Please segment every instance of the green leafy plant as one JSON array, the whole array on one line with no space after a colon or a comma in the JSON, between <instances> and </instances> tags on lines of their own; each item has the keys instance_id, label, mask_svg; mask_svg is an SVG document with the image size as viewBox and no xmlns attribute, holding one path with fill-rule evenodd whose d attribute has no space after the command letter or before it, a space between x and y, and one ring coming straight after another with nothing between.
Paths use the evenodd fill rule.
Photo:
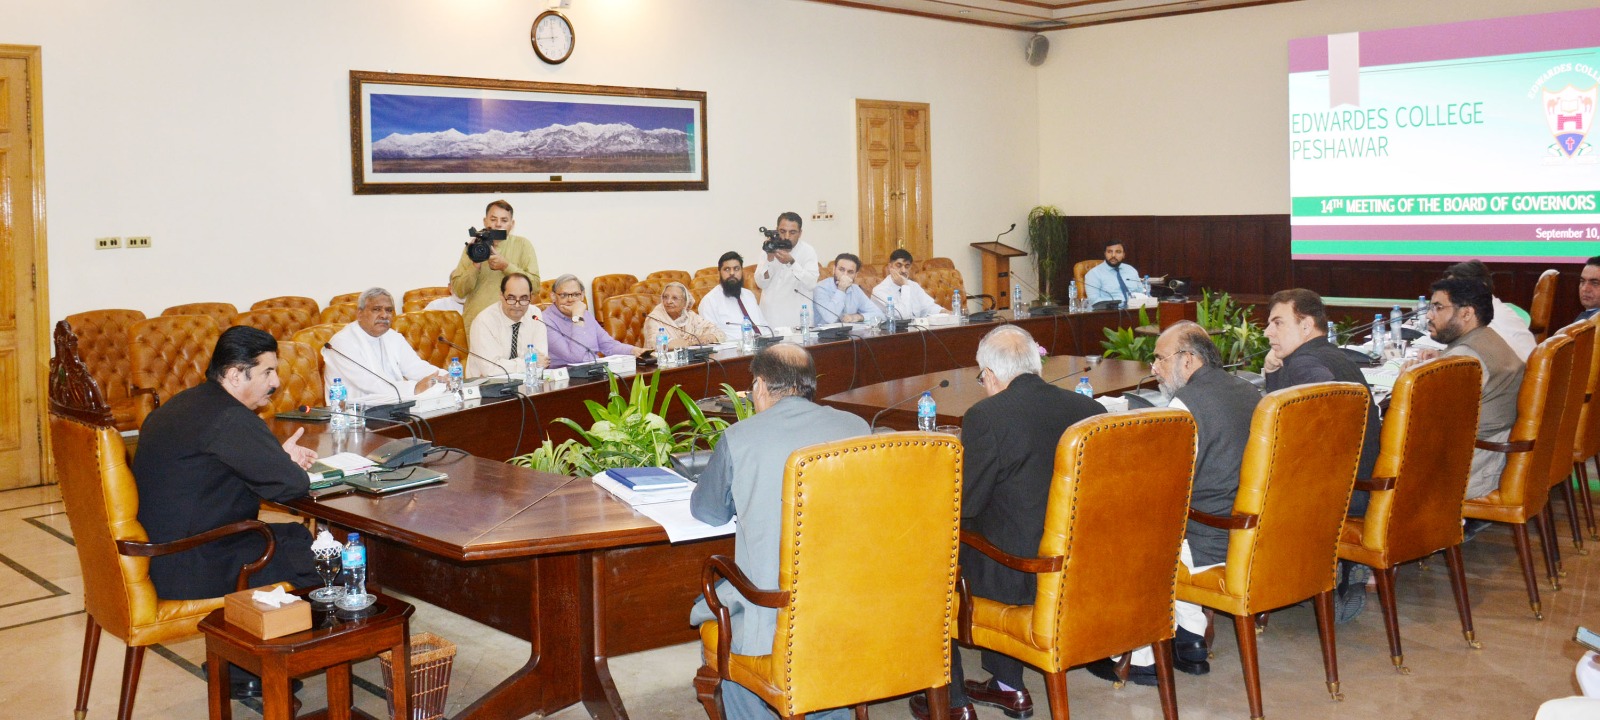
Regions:
<instances>
[{"instance_id":1,"label":"green leafy plant","mask_svg":"<svg viewBox=\"0 0 1600 720\"><path fill-rule=\"evenodd\" d=\"M1197 322L1209 331L1215 331L1212 337L1226 366L1242 363L1241 368L1253 372L1259 372L1265 360L1265 354L1269 345L1262 326L1250 320L1254 306L1240 306L1226 293L1215 293L1205 291L1197 308Z\"/></svg>"},{"instance_id":2,"label":"green leafy plant","mask_svg":"<svg viewBox=\"0 0 1600 720\"><path fill-rule=\"evenodd\" d=\"M1057 268L1068 261L1068 248L1067 227L1058 206L1042 205L1031 209L1028 218L1028 248L1033 258L1040 300L1053 299L1057 293L1053 281Z\"/></svg>"},{"instance_id":3,"label":"green leafy plant","mask_svg":"<svg viewBox=\"0 0 1600 720\"><path fill-rule=\"evenodd\" d=\"M1155 337L1137 335L1133 328L1103 328L1107 340L1101 342L1105 357L1149 363L1154 360ZM1139 310L1139 326L1151 324L1147 309L1142 307Z\"/></svg>"},{"instance_id":4,"label":"green leafy plant","mask_svg":"<svg viewBox=\"0 0 1600 720\"><path fill-rule=\"evenodd\" d=\"M1347 317L1346 319L1339 321L1331 321L1332 326L1339 345L1349 344L1353 338L1353 329L1358 325L1362 324L1357 319Z\"/></svg>"}]
</instances>

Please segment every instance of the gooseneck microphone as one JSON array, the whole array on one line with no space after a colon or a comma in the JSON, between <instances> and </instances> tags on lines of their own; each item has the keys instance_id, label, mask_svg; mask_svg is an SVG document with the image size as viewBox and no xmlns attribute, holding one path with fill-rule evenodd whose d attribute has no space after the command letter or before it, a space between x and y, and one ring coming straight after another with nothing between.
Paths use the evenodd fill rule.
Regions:
<instances>
[{"instance_id":1,"label":"gooseneck microphone","mask_svg":"<svg viewBox=\"0 0 1600 720\"><path fill-rule=\"evenodd\" d=\"M707 342L702 336L690 331L686 328L677 326L668 320L649 313L646 318L656 320L666 326L670 326L674 330L692 338L700 345L715 344L715 342ZM653 337L648 339L653 341Z\"/></svg>"},{"instance_id":2,"label":"gooseneck microphone","mask_svg":"<svg viewBox=\"0 0 1600 720\"><path fill-rule=\"evenodd\" d=\"M830 308L826 308L816 301L813 296L807 295L798 288L793 288L794 292L810 301L813 308L820 310L827 310L834 315L834 322L842 322L841 315Z\"/></svg>"},{"instance_id":3,"label":"gooseneck microphone","mask_svg":"<svg viewBox=\"0 0 1600 720\"><path fill-rule=\"evenodd\" d=\"M1009 228L1005 231L999 234L997 234L995 242L999 242L1000 237L1010 233L1016 229L1017 225L1016 223L1012 223Z\"/></svg>"},{"instance_id":4,"label":"gooseneck microphone","mask_svg":"<svg viewBox=\"0 0 1600 720\"><path fill-rule=\"evenodd\" d=\"M506 383L496 383L494 393L495 397L508 397L516 394L516 382L505 368L495 361L454 343L441 334L436 339L440 342L452 348L484 361L504 376ZM485 395L489 395L488 389L490 386L484 384L482 391ZM499 388L510 389L509 393Z\"/></svg>"},{"instance_id":5,"label":"gooseneck microphone","mask_svg":"<svg viewBox=\"0 0 1600 720\"><path fill-rule=\"evenodd\" d=\"M329 415L337 415L368 420L376 420L399 425L406 428L411 437L392 440L368 453L365 457L382 467L390 469L421 463L433 448L433 443L420 439L410 422L399 422L389 418L365 414L336 411L325 407L322 411ZM308 405L301 405L298 410L303 413L309 413L316 409Z\"/></svg>"},{"instance_id":6,"label":"gooseneck microphone","mask_svg":"<svg viewBox=\"0 0 1600 720\"><path fill-rule=\"evenodd\" d=\"M885 407L876 413L869 424L869 432L876 428L876 424L882 415L886 413L890 410L920 396L926 392L930 392L935 389L945 388L950 385L950 380L942 380L937 385L912 393L890 405Z\"/></svg>"},{"instance_id":7,"label":"gooseneck microphone","mask_svg":"<svg viewBox=\"0 0 1600 720\"><path fill-rule=\"evenodd\" d=\"M396 394L397 402L391 405L382 405L370 408L375 415L383 411L389 412L390 417L403 417L408 415L405 411L414 405L414 401L408 402L403 399L403 395L396 384L383 375L362 364L336 348L329 342L325 342L323 348L333 352L369 374L381 380L392 388Z\"/></svg>"},{"instance_id":8,"label":"gooseneck microphone","mask_svg":"<svg viewBox=\"0 0 1600 720\"><path fill-rule=\"evenodd\" d=\"M591 362L599 359L599 354L598 350L578 340L570 334L561 330L545 321L542 315L537 318L540 323L572 343L577 345L587 351L590 355Z\"/></svg>"}]
</instances>

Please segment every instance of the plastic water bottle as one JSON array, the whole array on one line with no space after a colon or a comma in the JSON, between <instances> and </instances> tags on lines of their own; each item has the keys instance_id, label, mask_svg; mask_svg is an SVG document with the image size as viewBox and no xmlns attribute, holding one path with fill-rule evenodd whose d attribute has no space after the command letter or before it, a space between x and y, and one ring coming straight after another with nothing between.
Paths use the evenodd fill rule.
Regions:
<instances>
[{"instance_id":1,"label":"plastic water bottle","mask_svg":"<svg viewBox=\"0 0 1600 720\"><path fill-rule=\"evenodd\" d=\"M958 288L953 290L951 305L952 312L957 318L961 318L965 317L964 306L962 302L962 291Z\"/></svg>"},{"instance_id":2,"label":"plastic water bottle","mask_svg":"<svg viewBox=\"0 0 1600 720\"><path fill-rule=\"evenodd\" d=\"M1381 354L1383 345L1387 338L1387 332L1384 317L1382 313L1377 313L1373 322L1372 329L1372 345L1371 350L1372 354Z\"/></svg>"},{"instance_id":3,"label":"plastic water bottle","mask_svg":"<svg viewBox=\"0 0 1600 720\"><path fill-rule=\"evenodd\" d=\"M668 350L669 340L667 331L665 327L661 326L658 330L655 340L655 353L658 364L665 367L668 360Z\"/></svg>"},{"instance_id":4,"label":"plastic water bottle","mask_svg":"<svg viewBox=\"0 0 1600 720\"><path fill-rule=\"evenodd\" d=\"M464 377L464 369L458 357L451 357L448 367L448 390L452 392L459 393L462 389Z\"/></svg>"},{"instance_id":5,"label":"plastic water bottle","mask_svg":"<svg viewBox=\"0 0 1600 720\"><path fill-rule=\"evenodd\" d=\"M929 391L925 391L919 399L917 404L918 424L918 429L927 432L931 432L935 430L937 423L937 415L936 402Z\"/></svg>"},{"instance_id":6,"label":"plastic water bottle","mask_svg":"<svg viewBox=\"0 0 1600 720\"><path fill-rule=\"evenodd\" d=\"M1150 276L1144 274L1141 285L1141 292L1148 296L1151 290Z\"/></svg>"},{"instance_id":7,"label":"plastic water bottle","mask_svg":"<svg viewBox=\"0 0 1600 720\"><path fill-rule=\"evenodd\" d=\"M343 571L348 575L347 593L358 596L366 594L367 569L366 556L364 545L358 532L351 532L343 549L341 559Z\"/></svg>"},{"instance_id":8,"label":"plastic water bottle","mask_svg":"<svg viewBox=\"0 0 1600 720\"><path fill-rule=\"evenodd\" d=\"M1026 307L1023 303L1023 297L1021 285L1020 284L1013 286L1012 301L1013 318L1026 318L1028 314Z\"/></svg>"},{"instance_id":9,"label":"plastic water bottle","mask_svg":"<svg viewBox=\"0 0 1600 720\"><path fill-rule=\"evenodd\" d=\"M898 318L895 308L895 303L893 295L887 296L886 309L886 327L892 331L895 323Z\"/></svg>"},{"instance_id":10,"label":"plastic water bottle","mask_svg":"<svg viewBox=\"0 0 1600 720\"><path fill-rule=\"evenodd\" d=\"M808 341L811 335L812 321L810 307L808 303L802 303L800 307L800 320L802 328L802 343Z\"/></svg>"},{"instance_id":11,"label":"plastic water bottle","mask_svg":"<svg viewBox=\"0 0 1600 720\"><path fill-rule=\"evenodd\" d=\"M1079 311L1079 304L1076 281L1069 281L1068 296L1068 306L1069 312L1075 312Z\"/></svg>"},{"instance_id":12,"label":"plastic water bottle","mask_svg":"<svg viewBox=\"0 0 1600 720\"><path fill-rule=\"evenodd\" d=\"M1080 378L1075 388L1075 392L1088 398L1093 399L1094 395L1094 390L1087 376Z\"/></svg>"},{"instance_id":13,"label":"plastic water bottle","mask_svg":"<svg viewBox=\"0 0 1600 720\"><path fill-rule=\"evenodd\" d=\"M346 412L346 401L348 397L348 389L342 382L341 378L335 377L328 389L327 407L331 413L341 413ZM341 430L352 426L351 418L340 414L329 414L329 427L333 430Z\"/></svg>"},{"instance_id":14,"label":"plastic water bottle","mask_svg":"<svg viewBox=\"0 0 1600 720\"><path fill-rule=\"evenodd\" d=\"M1427 296L1419 296L1417 300L1416 310L1416 314L1413 320L1413 327L1419 330L1425 329L1429 306L1429 302Z\"/></svg>"},{"instance_id":15,"label":"plastic water bottle","mask_svg":"<svg viewBox=\"0 0 1600 720\"><path fill-rule=\"evenodd\" d=\"M1336 327L1331 321L1327 325L1327 340L1329 344L1337 347L1339 346Z\"/></svg>"},{"instance_id":16,"label":"plastic water bottle","mask_svg":"<svg viewBox=\"0 0 1600 720\"><path fill-rule=\"evenodd\" d=\"M538 391L542 389L543 381L543 375L542 370L539 366L539 359L535 344L527 344L524 359L524 384L531 391Z\"/></svg>"},{"instance_id":17,"label":"plastic water bottle","mask_svg":"<svg viewBox=\"0 0 1600 720\"><path fill-rule=\"evenodd\" d=\"M1392 307L1389 320L1389 328L1392 335L1392 340L1397 343L1404 343L1404 337L1402 332L1403 328L1403 314L1399 305L1397 304Z\"/></svg>"},{"instance_id":18,"label":"plastic water bottle","mask_svg":"<svg viewBox=\"0 0 1600 720\"><path fill-rule=\"evenodd\" d=\"M746 318L742 321L741 330L740 347L743 352L750 352L754 350L754 341L753 328L750 319Z\"/></svg>"}]
</instances>

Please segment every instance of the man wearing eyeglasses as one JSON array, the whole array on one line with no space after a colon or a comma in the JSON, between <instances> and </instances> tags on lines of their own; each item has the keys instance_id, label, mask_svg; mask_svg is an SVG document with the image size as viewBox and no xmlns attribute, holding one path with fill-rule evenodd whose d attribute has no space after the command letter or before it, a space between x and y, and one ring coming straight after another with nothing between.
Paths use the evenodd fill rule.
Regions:
<instances>
[{"instance_id":1,"label":"man wearing eyeglasses","mask_svg":"<svg viewBox=\"0 0 1600 720\"><path fill-rule=\"evenodd\" d=\"M487 377L500 377L524 371L522 364L527 345L535 345L541 368L549 363L546 330L532 304L532 281L527 275L520 273L509 273L500 281L500 302L497 309L480 313L474 320L469 333L471 354L467 361L465 373L468 378Z\"/></svg>"},{"instance_id":2,"label":"man wearing eyeglasses","mask_svg":"<svg viewBox=\"0 0 1600 720\"><path fill-rule=\"evenodd\" d=\"M1600 255L1588 259L1581 272L1579 284L1579 301L1584 309L1576 316L1575 321L1587 320L1593 317L1600 308Z\"/></svg>"}]
</instances>

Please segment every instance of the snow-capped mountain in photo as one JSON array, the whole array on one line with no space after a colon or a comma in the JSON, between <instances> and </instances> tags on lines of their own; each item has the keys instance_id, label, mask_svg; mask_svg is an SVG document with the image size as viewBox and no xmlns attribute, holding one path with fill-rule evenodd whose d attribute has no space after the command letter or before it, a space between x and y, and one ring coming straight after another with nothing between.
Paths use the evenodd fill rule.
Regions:
<instances>
[{"instance_id":1,"label":"snow-capped mountain in photo","mask_svg":"<svg viewBox=\"0 0 1600 720\"><path fill-rule=\"evenodd\" d=\"M557 125L521 132L488 131L474 134L465 134L453 129L439 132L406 134L394 133L372 144L373 159L552 157L599 157L628 154L686 154L690 152L688 133L673 129L641 130L629 124L613 123L599 125L585 122L568 125Z\"/></svg>"}]
</instances>

